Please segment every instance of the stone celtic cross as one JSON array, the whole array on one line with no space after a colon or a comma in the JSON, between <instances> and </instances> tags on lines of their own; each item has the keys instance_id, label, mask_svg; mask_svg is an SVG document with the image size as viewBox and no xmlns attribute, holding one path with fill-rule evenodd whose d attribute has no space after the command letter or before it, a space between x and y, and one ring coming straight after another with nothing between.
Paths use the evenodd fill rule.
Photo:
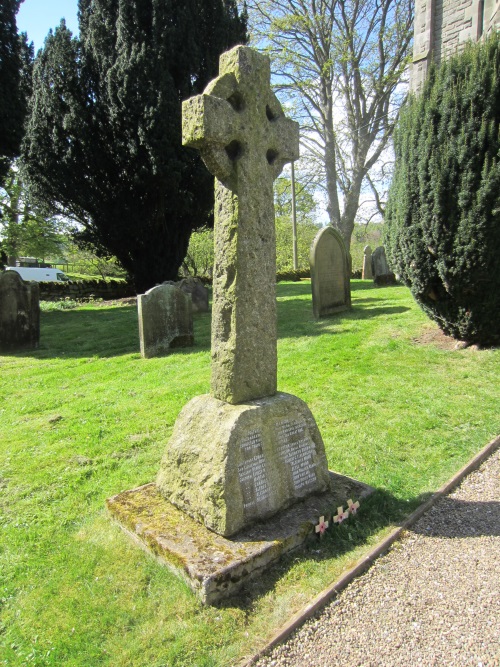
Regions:
<instances>
[{"instance_id":1,"label":"stone celtic cross","mask_svg":"<svg viewBox=\"0 0 500 667\"><path fill-rule=\"evenodd\" d=\"M277 389L276 306L275 284L276 272L273 183L286 163L299 158L299 124L286 118L279 102L270 87L270 64L268 58L247 47L239 46L221 55L219 77L208 85L203 94L183 102L183 144L199 149L206 166L216 178L215 195L215 257L213 289L212 336L212 372L211 393L216 398L234 404L274 395Z\"/></svg>"}]
</instances>

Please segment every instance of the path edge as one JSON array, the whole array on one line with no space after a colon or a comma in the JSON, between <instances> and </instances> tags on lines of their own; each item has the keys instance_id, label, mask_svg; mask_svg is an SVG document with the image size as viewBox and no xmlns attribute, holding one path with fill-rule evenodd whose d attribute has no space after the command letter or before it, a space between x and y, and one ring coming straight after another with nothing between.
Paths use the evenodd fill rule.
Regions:
<instances>
[{"instance_id":1,"label":"path edge","mask_svg":"<svg viewBox=\"0 0 500 667\"><path fill-rule=\"evenodd\" d=\"M469 474L476 469L500 447L500 436L497 436L490 442L421 505L399 526L392 531L355 564L352 568L347 571L320 593L309 603L296 613L276 632L265 646L249 659L244 657L241 662L235 663L241 667L250 667L277 645L281 643L308 619L327 604L332 598L343 590L352 580L369 569L376 559L383 555L401 536L403 532L409 528L442 497L448 494Z\"/></svg>"}]
</instances>

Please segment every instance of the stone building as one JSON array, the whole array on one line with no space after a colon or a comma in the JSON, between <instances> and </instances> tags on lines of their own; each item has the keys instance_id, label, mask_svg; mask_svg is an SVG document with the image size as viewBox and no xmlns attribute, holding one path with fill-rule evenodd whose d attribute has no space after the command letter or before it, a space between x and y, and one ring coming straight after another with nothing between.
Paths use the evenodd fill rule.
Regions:
<instances>
[{"instance_id":1,"label":"stone building","mask_svg":"<svg viewBox=\"0 0 500 667\"><path fill-rule=\"evenodd\" d=\"M438 63L459 49L469 40L476 41L494 29L500 27L500 0L415 0L414 47L411 77L411 87L414 92L419 90L425 78L427 70L431 61Z\"/></svg>"}]
</instances>

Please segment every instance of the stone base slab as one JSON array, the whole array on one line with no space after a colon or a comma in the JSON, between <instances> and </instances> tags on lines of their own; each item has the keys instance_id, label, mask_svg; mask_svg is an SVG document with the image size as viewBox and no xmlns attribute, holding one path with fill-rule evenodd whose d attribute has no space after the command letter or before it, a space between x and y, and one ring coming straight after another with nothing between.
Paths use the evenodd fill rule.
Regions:
<instances>
[{"instance_id":1,"label":"stone base slab","mask_svg":"<svg viewBox=\"0 0 500 667\"><path fill-rule=\"evenodd\" d=\"M204 604L213 604L237 592L242 586L285 553L298 547L315 534L314 528L320 516L329 516L341 505L345 506L347 499L359 500L365 498L374 491L371 487L350 478L330 472L332 491L310 497L266 521L260 522L230 538L226 538L211 531L165 500L152 483L113 496L106 501L110 514L137 543L176 573L184 578Z\"/></svg>"}]
</instances>

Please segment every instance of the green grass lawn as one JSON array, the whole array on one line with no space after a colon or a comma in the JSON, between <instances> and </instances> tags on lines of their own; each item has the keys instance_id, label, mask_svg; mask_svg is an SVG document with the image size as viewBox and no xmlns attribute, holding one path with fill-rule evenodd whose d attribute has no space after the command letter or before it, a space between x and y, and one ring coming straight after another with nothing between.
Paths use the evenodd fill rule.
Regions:
<instances>
[{"instance_id":1,"label":"green grass lawn","mask_svg":"<svg viewBox=\"0 0 500 667\"><path fill-rule=\"evenodd\" d=\"M376 486L377 492L362 505L357 517L328 532L324 539L288 556L239 596L217 607L203 608L185 584L132 543L106 515L105 498L153 480L178 413L190 398L209 391L210 357L210 315L195 315L195 348L148 361L140 358L136 307L90 304L71 310L43 312L40 350L0 357L0 572L0 666L98 667L228 666L253 653L288 617L339 575L500 431L500 350L442 349L432 336L438 329L422 314L405 287L374 288L370 282L352 281L353 310L318 322L313 319L309 282L278 284L279 350L279 389L299 396L310 406L324 439L330 468Z\"/></svg>"}]
</instances>

